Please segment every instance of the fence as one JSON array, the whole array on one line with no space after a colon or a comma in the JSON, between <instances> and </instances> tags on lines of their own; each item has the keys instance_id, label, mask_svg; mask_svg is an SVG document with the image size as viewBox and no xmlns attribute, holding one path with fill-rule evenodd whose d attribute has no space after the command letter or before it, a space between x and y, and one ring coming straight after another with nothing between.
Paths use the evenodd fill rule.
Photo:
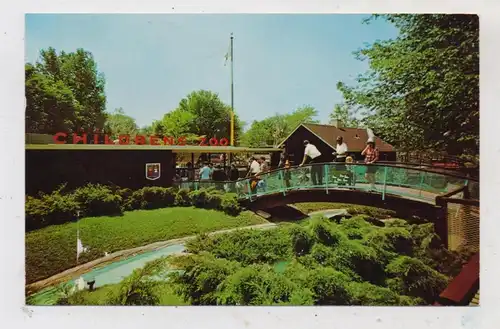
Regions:
<instances>
[{"instance_id":1,"label":"fence","mask_svg":"<svg viewBox=\"0 0 500 329\"><path fill-rule=\"evenodd\" d=\"M465 248L478 253L480 246L480 213L479 190L479 184L476 182L469 182L467 185L444 195L436 197L436 204L440 206L445 213L443 214L446 219L447 225L447 243L448 249L456 251Z\"/></svg>"},{"instance_id":2,"label":"fence","mask_svg":"<svg viewBox=\"0 0 500 329\"><path fill-rule=\"evenodd\" d=\"M277 193L285 194L289 191L303 189L324 189L327 194L329 190L338 189L375 190L381 193L382 200L386 194L391 194L433 203L436 197L465 186L469 180L461 176L435 171L428 168L417 168L408 166L389 164L370 165L358 164L325 163L272 171L261 175L257 178L240 179L236 182L218 182L208 181L175 183L176 186L192 189L214 186L219 189L223 189L237 193L241 199L251 199L256 196ZM367 173L373 178L375 184L369 184Z\"/></svg>"}]
</instances>

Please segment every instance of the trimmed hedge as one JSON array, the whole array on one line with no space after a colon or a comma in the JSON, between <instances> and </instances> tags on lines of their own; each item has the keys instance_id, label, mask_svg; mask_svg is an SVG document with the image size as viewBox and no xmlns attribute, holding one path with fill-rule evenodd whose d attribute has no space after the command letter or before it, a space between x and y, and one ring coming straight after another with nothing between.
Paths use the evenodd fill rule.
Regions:
<instances>
[{"instance_id":1,"label":"trimmed hedge","mask_svg":"<svg viewBox=\"0 0 500 329\"><path fill-rule=\"evenodd\" d=\"M70 192L64 191L65 185L50 194L41 194L38 198L27 196L25 205L26 231L43 228L50 225L61 224L73 221L80 217L119 216L125 211L166 208L175 206L182 207L192 206L199 208L219 210L236 217L242 210L238 202L237 195L232 193L224 193L212 188L193 191L181 189L158 187L145 187L135 191L102 185L89 184Z\"/></svg>"}]
</instances>

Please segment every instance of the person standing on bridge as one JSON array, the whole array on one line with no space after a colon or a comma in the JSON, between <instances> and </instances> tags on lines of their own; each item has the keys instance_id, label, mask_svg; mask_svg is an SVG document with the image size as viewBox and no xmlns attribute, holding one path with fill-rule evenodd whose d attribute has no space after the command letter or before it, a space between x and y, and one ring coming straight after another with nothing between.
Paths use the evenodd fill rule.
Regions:
<instances>
[{"instance_id":1,"label":"person standing on bridge","mask_svg":"<svg viewBox=\"0 0 500 329\"><path fill-rule=\"evenodd\" d=\"M376 190L375 186L376 180L376 176L377 166L373 164L379 160L379 152L375 145L374 141L369 140L364 150L362 151L361 155L365 156L365 164L367 165L365 177L370 185L370 190Z\"/></svg>"},{"instance_id":2,"label":"person standing on bridge","mask_svg":"<svg viewBox=\"0 0 500 329\"><path fill-rule=\"evenodd\" d=\"M257 190L257 186L258 182L260 179L259 174L261 170L261 166L260 159L261 158L253 157L253 161L251 162L247 177L250 177L250 180L249 180L251 192L253 194L255 194Z\"/></svg>"},{"instance_id":3,"label":"person standing on bridge","mask_svg":"<svg viewBox=\"0 0 500 329\"><path fill-rule=\"evenodd\" d=\"M285 188L289 189L290 188L290 184L291 174L289 170L291 166L289 160L288 155L284 149L280 155L280 160L278 166L279 170L280 168L279 176L284 182L284 184Z\"/></svg>"},{"instance_id":4,"label":"person standing on bridge","mask_svg":"<svg viewBox=\"0 0 500 329\"><path fill-rule=\"evenodd\" d=\"M308 158L311 160L307 163L311 165L311 178L313 186L322 185L322 167L319 163L319 159L322 153L317 149L315 145L311 144L307 139L303 143L305 147L303 161L299 166L303 166L306 162Z\"/></svg>"},{"instance_id":5,"label":"person standing on bridge","mask_svg":"<svg viewBox=\"0 0 500 329\"><path fill-rule=\"evenodd\" d=\"M335 151L333 153L335 156L335 162L344 163L346 162L347 152L348 154L348 148L347 144L343 141L343 137L342 136L338 136L336 140L337 143Z\"/></svg>"}]
</instances>

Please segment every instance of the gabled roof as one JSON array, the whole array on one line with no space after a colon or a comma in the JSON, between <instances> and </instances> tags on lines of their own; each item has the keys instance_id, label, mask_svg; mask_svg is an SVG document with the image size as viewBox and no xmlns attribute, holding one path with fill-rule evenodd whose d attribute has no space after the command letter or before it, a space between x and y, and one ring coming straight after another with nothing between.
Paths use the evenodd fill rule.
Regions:
<instances>
[{"instance_id":1,"label":"gabled roof","mask_svg":"<svg viewBox=\"0 0 500 329\"><path fill-rule=\"evenodd\" d=\"M353 152L361 151L365 148L368 137L366 129L358 128L338 128L332 125L330 125L305 123L298 126L279 146L281 146L299 127L303 127L311 132L331 147L335 148L337 136L342 136L350 151L355 151ZM394 152L395 150L393 146L385 142L377 136L375 140L376 147L382 152Z\"/></svg>"}]
</instances>

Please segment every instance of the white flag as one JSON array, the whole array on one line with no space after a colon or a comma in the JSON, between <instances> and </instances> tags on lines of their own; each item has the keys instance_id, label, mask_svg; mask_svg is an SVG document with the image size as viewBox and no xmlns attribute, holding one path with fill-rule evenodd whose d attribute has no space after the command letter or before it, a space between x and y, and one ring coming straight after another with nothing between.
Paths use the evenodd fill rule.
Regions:
<instances>
[{"instance_id":1,"label":"white flag","mask_svg":"<svg viewBox=\"0 0 500 329\"><path fill-rule=\"evenodd\" d=\"M230 50L227 50L229 51L225 54L224 58L225 58L224 66L226 66L228 61L231 57Z\"/></svg>"},{"instance_id":2,"label":"white flag","mask_svg":"<svg viewBox=\"0 0 500 329\"><path fill-rule=\"evenodd\" d=\"M370 128L367 128L368 141L366 142L375 142L375 136L373 132Z\"/></svg>"}]
</instances>

